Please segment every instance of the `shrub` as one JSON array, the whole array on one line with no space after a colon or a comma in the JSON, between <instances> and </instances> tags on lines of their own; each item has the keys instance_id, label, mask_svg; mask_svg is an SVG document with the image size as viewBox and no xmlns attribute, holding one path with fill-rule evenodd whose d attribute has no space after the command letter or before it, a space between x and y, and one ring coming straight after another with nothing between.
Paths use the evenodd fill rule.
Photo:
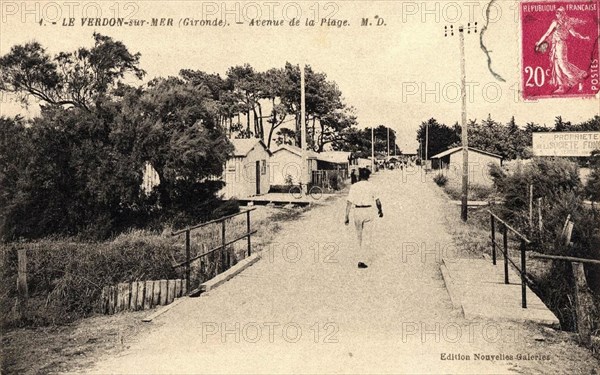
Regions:
<instances>
[{"instance_id":1,"label":"shrub","mask_svg":"<svg viewBox=\"0 0 600 375\"><path fill-rule=\"evenodd\" d=\"M513 224L521 232L537 240L534 250L544 253L585 258L600 259L600 237L598 233L600 226L600 218L594 210L586 209L583 204L585 192L579 179L577 163L561 158L546 158L544 159L533 159L530 164L509 173L499 168L492 168L491 174L499 191L504 194L506 201L505 207L496 209L499 214ZM574 329L576 320L573 290L573 279L570 264L566 262L552 262L548 271L537 277L535 288L546 303L559 318L564 329ZM529 228L528 220L529 184L533 184L533 198L543 197L543 203L541 208L544 228L542 233L538 233L533 228ZM566 246L560 236L568 215L574 224L571 240L574 246ZM599 291L600 278L596 276L597 268L586 266L590 287L594 290ZM597 314L595 325L600 326Z\"/></svg>"},{"instance_id":2,"label":"shrub","mask_svg":"<svg viewBox=\"0 0 600 375\"><path fill-rule=\"evenodd\" d=\"M591 171L587 182L585 187L586 197L596 202L600 201L600 150L596 150L592 152L592 156L590 162Z\"/></svg>"},{"instance_id":3,"label":"shrub","mask_svg":"<svg viewBox=\"0 0 600 375\"><path fill-rule=\"evenodd\" d=\"M327 172L327 176L330 189L337 191L341 190L346 186L345 181L343 177L343 171L330 170L328 171Z\"/></svg>"},{"instance_id":4,"label":"shrub","mask_svg":"<svg viewBox=\"0 0 600 375\"><path fill-rule=\"evenodd\" d=\"M441 173L439 173L433 179L436 184L441 187L445 186L448 181L448 178Z\"/></svg>"}]
</instances>

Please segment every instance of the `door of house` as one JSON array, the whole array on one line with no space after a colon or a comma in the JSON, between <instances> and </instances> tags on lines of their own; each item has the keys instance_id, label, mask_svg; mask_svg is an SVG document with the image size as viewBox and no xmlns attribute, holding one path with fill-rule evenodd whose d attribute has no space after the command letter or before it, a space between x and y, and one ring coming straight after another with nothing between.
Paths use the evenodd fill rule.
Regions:
<instances>
[{"instance_id":1,"label":"door of house","mask_svg":"<svg viewBox=\"0 0 600 375\"><path fill-rule=\"evenodd\" d=\"M261 182L260 184L261 169L260 160L257 160L256 163L256 170L255 174L256 178L255 177L256 185L256 195L260 195L261 194L260 190Z\"/></svg>"}]
</instances>

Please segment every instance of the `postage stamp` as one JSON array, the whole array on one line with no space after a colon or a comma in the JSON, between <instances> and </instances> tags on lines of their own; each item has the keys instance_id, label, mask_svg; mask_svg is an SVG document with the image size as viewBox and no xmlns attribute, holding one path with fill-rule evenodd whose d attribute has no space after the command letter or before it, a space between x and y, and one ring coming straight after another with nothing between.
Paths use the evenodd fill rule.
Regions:
<instances>
[{"instance_id":1,"label":"postage stamp","mask_svg":"<svg viewBox=\"0 0 600 375\"><path fill-rule=\"evenodd\" d=\"M522 90L524 99L572 97L585 97L594 96L600 88L598 40L599 36L598 18L600 1L545 1L523 2L521 6L522 50Z\"/></svg>"}]
</instances>

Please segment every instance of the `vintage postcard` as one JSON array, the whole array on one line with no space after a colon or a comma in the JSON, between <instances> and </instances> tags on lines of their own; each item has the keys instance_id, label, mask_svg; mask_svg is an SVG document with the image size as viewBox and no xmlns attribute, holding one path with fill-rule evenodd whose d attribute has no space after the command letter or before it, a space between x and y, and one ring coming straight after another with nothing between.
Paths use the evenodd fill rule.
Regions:
<instances>
[{"instance_id":1,"label":"vintage postcard","mask_svg":"<svg viewBox=\"0 0 600 375\"><path fill-rule=\"evenodd\" d=\"M1 374L85 373L101 374L597 374L600 369L600 139L600 0L295 0L238 1L234 0L0 0L0 282Z\"/></svg>"}]
</instances>

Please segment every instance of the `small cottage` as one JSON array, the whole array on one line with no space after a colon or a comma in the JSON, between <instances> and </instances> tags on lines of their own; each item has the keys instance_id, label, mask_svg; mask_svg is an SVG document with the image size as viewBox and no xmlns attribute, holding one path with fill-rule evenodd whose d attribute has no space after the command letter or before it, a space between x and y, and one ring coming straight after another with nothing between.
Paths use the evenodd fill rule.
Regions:
<instances>
[{"instance_id":1,"label":"small cottage","mask_svg":"<svg viewBox=\"0 0 600 375\"><path fill-rule=\"evenodd\" d=\"M496 154L468 147L469 179L473 184L487 185L491 185L493 182L489 174L491 163L502 167L502 157ZM463 148L460 146L445 151L431 157L432 161L432 165L434 169L446 170L450 174L458 176L462 175L463 161Z\"/></svg>"},{"instance_id":2,"label":"small cottage","mask_svg":"<svg viewBox=\"0 0 600 375\"><path fill-rule=\"evenodd\" d=\"M225 186L222 192L225 198L245 198L268 193L270 186L270 160L271 154L263 141L256 138L248 139L234 139L230 140L234 147L234 153L225 164L224 177Z\"/></svg>"},{"instance_id":3,"label":"small cottage","mask_svg":"<svg viewBox=\"0 0 600 375\"><path fill-rule=\"evenodd\" d=\"M277 150L273 151L270 163L272 176L271 185L283 186L292 184L297 185L300 181L302 173L302 149L295 146L282 144ZM317 156L318 154L310 150L306 150L308 176L311 176L313 170L317 170Z\"/></svg>"},{"instance_id":4,"label":"small cottage","mask_svg":"<svg viewBox=\"0 0 600 375\"><path fill-rule=\"evenodd\" d=\"M351 156L351 152L337 151L328 151L319 153L317 159L317 164L318 170L344 170L347 172L349 171Z\"/></svg>"}]
</instances>

